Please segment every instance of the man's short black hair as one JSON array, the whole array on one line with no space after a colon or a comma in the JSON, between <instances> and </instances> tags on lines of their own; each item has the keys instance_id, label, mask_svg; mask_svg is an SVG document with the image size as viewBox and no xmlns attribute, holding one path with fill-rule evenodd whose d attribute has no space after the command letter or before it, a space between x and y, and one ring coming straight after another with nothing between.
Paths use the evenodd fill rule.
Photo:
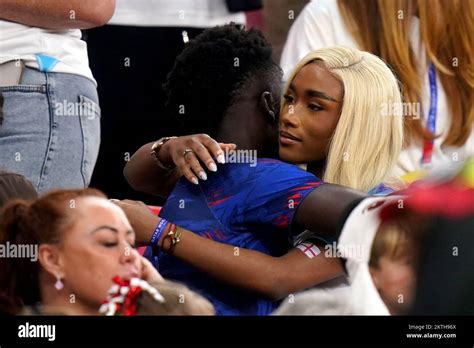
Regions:
<instances>
[{"instance_id":1,"label":"man's short black hair","mask_svg":"<svg viewBox=\"0 0 474 348\"><path fill-rule=\"evenodd\" d=\"M167 110L170 117L182 119L186 132L202 132L213 133L220 122L225 112L232 103L232 98L237 95L251 79L268 79L274 74L281 74L280 68L273 62L271 45L264 37L261 32L255 29L246 30L234 24L229 24L208 29L189 42L183 51L177 58L164 86L167 97Z\"/></svg>"}]
</instances>

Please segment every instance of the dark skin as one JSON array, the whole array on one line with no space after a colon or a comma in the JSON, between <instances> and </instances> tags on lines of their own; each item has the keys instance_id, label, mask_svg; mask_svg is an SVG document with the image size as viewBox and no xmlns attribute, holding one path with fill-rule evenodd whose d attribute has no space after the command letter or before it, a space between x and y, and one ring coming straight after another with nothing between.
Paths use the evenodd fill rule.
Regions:
<instances>
[{"instance_id":1,"label":"dark skin","mask_svg":"<svg viewBox=\"0 0 474 348\"><path fill-rule=\"evenodd\" d=\"M322 177L330 140L338 123L342 108L343 92L343 87L340 81L318 62L312 62L303 67L295 77L284 95L284 102L279 124L280 136L279 156L282 160L292 163L309 163L308 170L318 176Z\"/></svg>"},{"instance_id":2,"label":"dark skin","mask_svg":"<svg viewBox=\"0 0 474 348\"><path fill-rule=\"evenodd\" d=\"M175 256L197 268L225 282L261 293L273 299L279 299L293 293L345 274L340 260L333 258L326 258L323 251L319 256L311 259L295 248L282 257L274 257L251 250L239 249L239 257L235 257L235 247L201 237L189 231L184 230L181 240L174 252ZM150 154L151 144L147 144L135 153L125 169L124 174L132 187L151 193L168 194L182 173L191 181L190 177L197 178L204 167L210 168L226 145L220 144L204 135L197 135L170 140L160 151L160 160L164 163L176 163L177 169L167 172L158 168ZM271 149L266 150L269 144L276 147L277 133L273 116L278 113L270 101L277 96L257 85L252 85L247 91L246 102L237 101L227 112L216 136L217 141L233 141L241 149L257 149L260 158L267 153L271 154ZM327 236L336 236L346 208L355 201L365 197L364 193L336 185L326 184L311 192L297 209L293 222L292 230L312 230ZM137 239L145 244L150 240L153 231L159 219L150 212L143 203L123 201L116 203L123 208L137 232ZM192 148L196 154L183 156L184 148ZM142 172L149 168L156 176Z\"/></svg>"},{"instance_id":3,"label":"dark skin","mask_svg":"<svg viewBox=\"0 0 474 348\"><path fill-rule=\"evenodd\" d=\"M171 140L164 144L159 153L160 161L165 164L174 164L178 167L174 170L164 170L157 166L155 159L150 154L150 149L154 142L147 143L134 153L124 169L124 175L130 185L136 190L164 197L168 197L182 174L191 182L197 182L200 173L205 171L203 166L212 171L212 165L216 165L218 158L226 148L233 149L238 145L239 149L257 150L259 157L276 157L277 139L277 130L278 126L275 120L280 111L276 107L279 96L268 87L266 82L258 81L254 83L248 83L243 92L234 98L234 103L229 107L220 124L216 134L211 134L213 138L205 134L186 136ZM189 148L195 152L183 156L184 150ZM278 84L278 78L273 83Z\"/></svg>"}]
</instances>

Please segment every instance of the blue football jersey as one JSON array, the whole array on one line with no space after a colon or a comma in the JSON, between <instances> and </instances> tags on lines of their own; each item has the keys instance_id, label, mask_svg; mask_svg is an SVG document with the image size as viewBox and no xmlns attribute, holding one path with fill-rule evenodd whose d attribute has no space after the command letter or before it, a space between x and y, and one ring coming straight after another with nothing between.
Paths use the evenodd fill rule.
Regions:
<instances>
[{"instance_id":1,"label":"blue football jersey","mask_svg":"<svg viewBox=\"0 0 474 348\"><path fill-rule=\"evenodd\" d=\"M174 189L160 212L160 216L201 236L241 248L256 250L275 257L284 255L290 248L290 228L296 209L307 195L323 183L320 179L296 166L272 159L258 159L256 167L245 163L219 165L217 173L208 173L208 180L200 181L200 185L194 185L182 177ZM248 291L223 283L170 255L160 252L155 265L165 278L184 283L210 300L219 315L269 315L276 307L279 302L270 300L259 294ZM144 254L151 259L151 248Z\"/></svg>"}]
</instances>

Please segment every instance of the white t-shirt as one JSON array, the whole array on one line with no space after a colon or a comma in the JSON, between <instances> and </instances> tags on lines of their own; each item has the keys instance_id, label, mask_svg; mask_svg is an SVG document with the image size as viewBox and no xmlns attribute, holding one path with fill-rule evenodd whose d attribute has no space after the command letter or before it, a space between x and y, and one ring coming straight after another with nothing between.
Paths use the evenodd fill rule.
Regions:
<instances>
[{"instance_id":1,"label":"white t-shirt","mask_svg":"<svg viewBox=\"0 0 474 348\"><path fill-rule=\"evenodd\" d=\"M372 245L381 222L380 212L385 206L404 198L402 196L389 196L385 197L370 197L365 199L354 208L346 220L337 244L338 256L346 260L345 264L348 284L341 282L323 284L314 288L295 295L292 301L283 301L281 306L273 313L277 315L390 315L389 311L375 286L369 271L369 264Z\"/></svg>"},{"instance_id":2,"label":"white t-shirt","mask_svg":"<svg viewBox=\"0 0 474 348\"><path fill-rule=\"evenodd\" d=\"M339 45L360 49L345 25L337 4L337 0L312 0L304 9L295 21L289 32L283 51L281 59L281 66L284 71L284 78L287 79L298 62L307 54L315 49ZM433 170L443 166L448 166L454 162L460 162L471 156L474 156L474 128L465 144L461 148L451 147L440 147L450 128L451 120L446 95L438 77L437 80L438 102L437 107L436 134L440 135L434 142L432 161ZM422 101L423 109L420 113L425 125L429 110L430 100L428 69L425 51L420 40L419 22L417 18L413 18L411 30L410 41L414 52L419 54L418 59L420 63L419 70L425 75L422 93ZM414 144L403 150L400 156L398 165L393 174L398 177L410 172L421 170L421 160L423 147L421 143Z\"/></svg>"},{"instance_id":3,"label":"white t-shirt","mask_svg":"<svg viewBox=\"0 0 474 348\"><path fill-rule=\"evenodd\" d=\"M233 13L229 12L224 0L117 0L115 13L108 24L135 26L177 27L184 27L207 28L232 22L239 24L245 24L246 18L244 13Z\"/></svg>"},{"instance_id":4,"label":"white t-shirt","mask_svg":"<svg viewBox=\"0 0 474 348\"><path fill-rule=\"evenodd\" d=\"M69 30L55 30L26 26L21 24L8 21L0 20L0 64L13 60L22 59L28 67L39 69L39 65L37 61L36 54L40 54L52 57L58 60L58 63L52 68L51 72L55 72L75 74L83 76L91 80L96 83L90 70L87 51L87 44L81 38L81 31L77 29Z\"/></svg>"}]
</instances>

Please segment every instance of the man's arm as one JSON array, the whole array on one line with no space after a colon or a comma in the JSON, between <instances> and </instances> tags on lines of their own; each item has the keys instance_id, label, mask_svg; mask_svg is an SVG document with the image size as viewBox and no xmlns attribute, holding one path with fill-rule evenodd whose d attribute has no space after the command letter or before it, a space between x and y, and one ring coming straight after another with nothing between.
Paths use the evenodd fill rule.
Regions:
<instances>
[{"instance_id":1,"label":"man's arm","mask_svg":"<svg viewBox=\"0 0 474 348\"><path fill-rule=\"evenodd\" d=\"M20 23L29 26L50 29L86 29L104 25L109 21L113 14L115 9L115 0L0 0L0 19Z\"/></svg>"},{"instance_id":2,"label":"man's arm","mask_svg":"<svg viewBox=\"0 0 474 348\"><path fill-rule=\"evenodd\" d=\"M358 202L367 197L366 193L345 187L333 184L324 184L311 192L302 202L296 210L292 225L292 229L294 235L305 230L314 231L323 237L338 237L343 222L352 208L356 206Z\"/></svg>"}]
</instances>

